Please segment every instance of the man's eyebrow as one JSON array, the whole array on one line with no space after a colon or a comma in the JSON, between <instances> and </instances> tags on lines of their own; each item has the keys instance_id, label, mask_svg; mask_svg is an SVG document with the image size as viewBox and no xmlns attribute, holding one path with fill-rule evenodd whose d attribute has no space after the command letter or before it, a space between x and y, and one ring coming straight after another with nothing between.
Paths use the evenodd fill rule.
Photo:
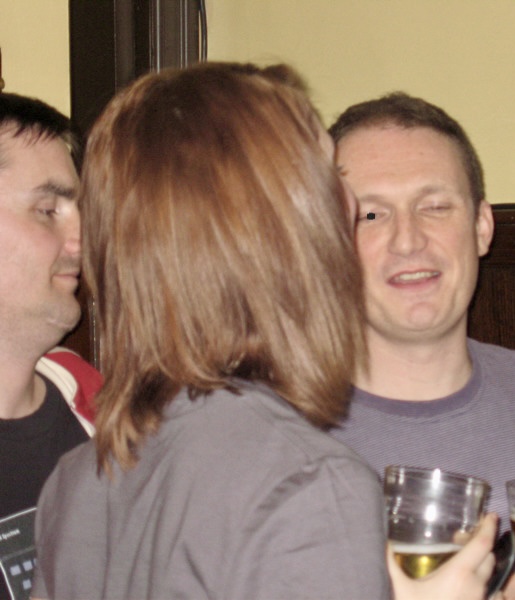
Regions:
<instances>
[{"instance_id":1,"label":"man's eyebrow","mask_svg":"<svg viewBox=\"0 0 515 600\"><path fill-rule=\"evenodd\" d=\"M421 187L413 192L413 197L417 199L421 199L427 196L450 193L448 189L444 184L437 183L439 184L429 184L421 186ZM359 202L380 203L386 203L390 202L387 194L371 192L370 193L366 193L360 196L356 196Z\"/></svg>"},{"instance_id":2,"label":"man's eyebrow","mask_svg":"<svg viewBox=\"0 0 515 600\"><path fill-rule=\"evenodd\" d=\"M36 187L34 191L40 194L51 194L68 199L72 200L76 198L78 190L76 186L72 186L64 185L54 181L48 181Z\"/></svg>"},{"instance_id":3,"label":"man's eyebrow","mask_svg":"<svg viewBox=\"0 0 515 600\"><path fill-rule=\"evenodd\" d=\"M370 194L365 194L361 196L356 196L357 200L361 203L387 203L388 201L383 195L374 193L368 193Z\"/></svg>"},{"instance_id":4,"label":"man's eyebrow","mask_svg":"<svg viewBox=\"0 0 515 600\"><path fill-rule=\"evenodd\" d=\"M447 187L443 184L429 184L422 187L419 191L419 196L431 195L432 194L444 193L448 191Z\"/></svg>"}]
</instances>

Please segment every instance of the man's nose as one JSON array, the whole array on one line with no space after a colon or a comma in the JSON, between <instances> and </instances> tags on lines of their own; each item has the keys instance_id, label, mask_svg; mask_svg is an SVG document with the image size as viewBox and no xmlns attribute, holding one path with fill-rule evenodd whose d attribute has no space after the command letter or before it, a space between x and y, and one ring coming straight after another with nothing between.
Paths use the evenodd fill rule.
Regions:
<instances>
[{"instance_id":1,"label":"man's nose","mask_svg":"<svg viewBox=\"0 0 515 600\"><path fill-rule=\"evenodd\" d=\"M427 245L427 238L422 225L415 214L410 211L397 212L391 222L391 233L389 243L389 251L395 254L408 256L421 250Z\"/></svg>"},{"instance_id":2,"label":"man's nose","mask_svg":"<svg viewBox=\"0 0 515 600\"><path fill-rule=\"evenodd\" d=\"M80 218L78 208L74 208L69 216L69 217L64 234L65 238L64 243L66 252L71 255L76 255L81 253L81 241Z\"/></svg>"}]
</instances>

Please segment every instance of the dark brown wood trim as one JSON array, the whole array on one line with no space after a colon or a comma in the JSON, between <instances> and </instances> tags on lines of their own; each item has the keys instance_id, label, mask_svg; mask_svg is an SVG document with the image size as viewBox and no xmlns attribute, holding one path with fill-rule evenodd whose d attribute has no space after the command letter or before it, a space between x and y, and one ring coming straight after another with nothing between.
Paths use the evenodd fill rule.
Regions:
<instances>
[{"instance_id":1,"label":"dark brown wood trim","mask_svg":"<svg viewBox=\"0 0 515 600\"><path fill-rule=\"evenodd\" d=\"M492 205L496 226L494 238L489 254L481 259L478 284L471 306L469 318L469 335L481 341L502 345L510 348L515 349L515 204Z\"/></svg>"},{"instance_id":2,"label":"dark brown wood trim","mask_svg":"<svg viewBox=\"0 0 515 600\"><path fill-rule=\"evenodd\" d=\"M199 0L69 0L71 111L72 120L79 133L85 137L94 122L112 96L120 89L142 74L168 67L183 68L198 61L200 53L199 42ZM78 296L82 307L83 317L78 327L65 339L64 343L97 366L99 352L94 309L85 289L81 288Z\"/></svg>"}]
</instances>

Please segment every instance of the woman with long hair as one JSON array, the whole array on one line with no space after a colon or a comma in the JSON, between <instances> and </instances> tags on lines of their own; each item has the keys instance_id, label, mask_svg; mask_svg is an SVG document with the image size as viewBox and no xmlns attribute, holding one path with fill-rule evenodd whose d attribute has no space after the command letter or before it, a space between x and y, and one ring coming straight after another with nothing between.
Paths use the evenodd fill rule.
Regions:
<instances>
[{"instance_id":1,"label":"woman with long hair","mask_svg":"<svg viewBox=\"0 0 515 600\"><path fill-rule=\"evenodd\" d=\"M89 135L81 195L84 272L97 306L105 387L99 396L95 441L66 456L46 485L40 503L37 523L39 572L33 594L43 598L178 599L261 600L337 598L379 600L391 597L384 554L385 542L381 491L376 477L355 453L323 432L342 415L355 368L366 364L361 272L353 247L354 206L332 163L329 140L293 73L285 67L261 69L251 65L205 64L181 71L168 71L143 77L113 99Z\"/></svg>"}]
</instances>

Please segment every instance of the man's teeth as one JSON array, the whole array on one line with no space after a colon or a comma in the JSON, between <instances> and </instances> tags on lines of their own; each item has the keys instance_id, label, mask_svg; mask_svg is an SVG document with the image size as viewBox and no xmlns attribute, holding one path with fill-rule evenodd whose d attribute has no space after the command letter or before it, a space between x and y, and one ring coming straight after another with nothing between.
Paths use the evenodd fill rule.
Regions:
<instances>
[{"instance_id":1,"label":"man's teeth","mask_svg":"<svg viewBox=\"0 0 515 600\"><path fill-rule=\"evenodd\" d=\"M403 273L396 277L395 279L399 281L414 281L423 279L427 279L433 277L437 275L437 271L420 271L413 273Z\"/></svg>"}]
</instances>

